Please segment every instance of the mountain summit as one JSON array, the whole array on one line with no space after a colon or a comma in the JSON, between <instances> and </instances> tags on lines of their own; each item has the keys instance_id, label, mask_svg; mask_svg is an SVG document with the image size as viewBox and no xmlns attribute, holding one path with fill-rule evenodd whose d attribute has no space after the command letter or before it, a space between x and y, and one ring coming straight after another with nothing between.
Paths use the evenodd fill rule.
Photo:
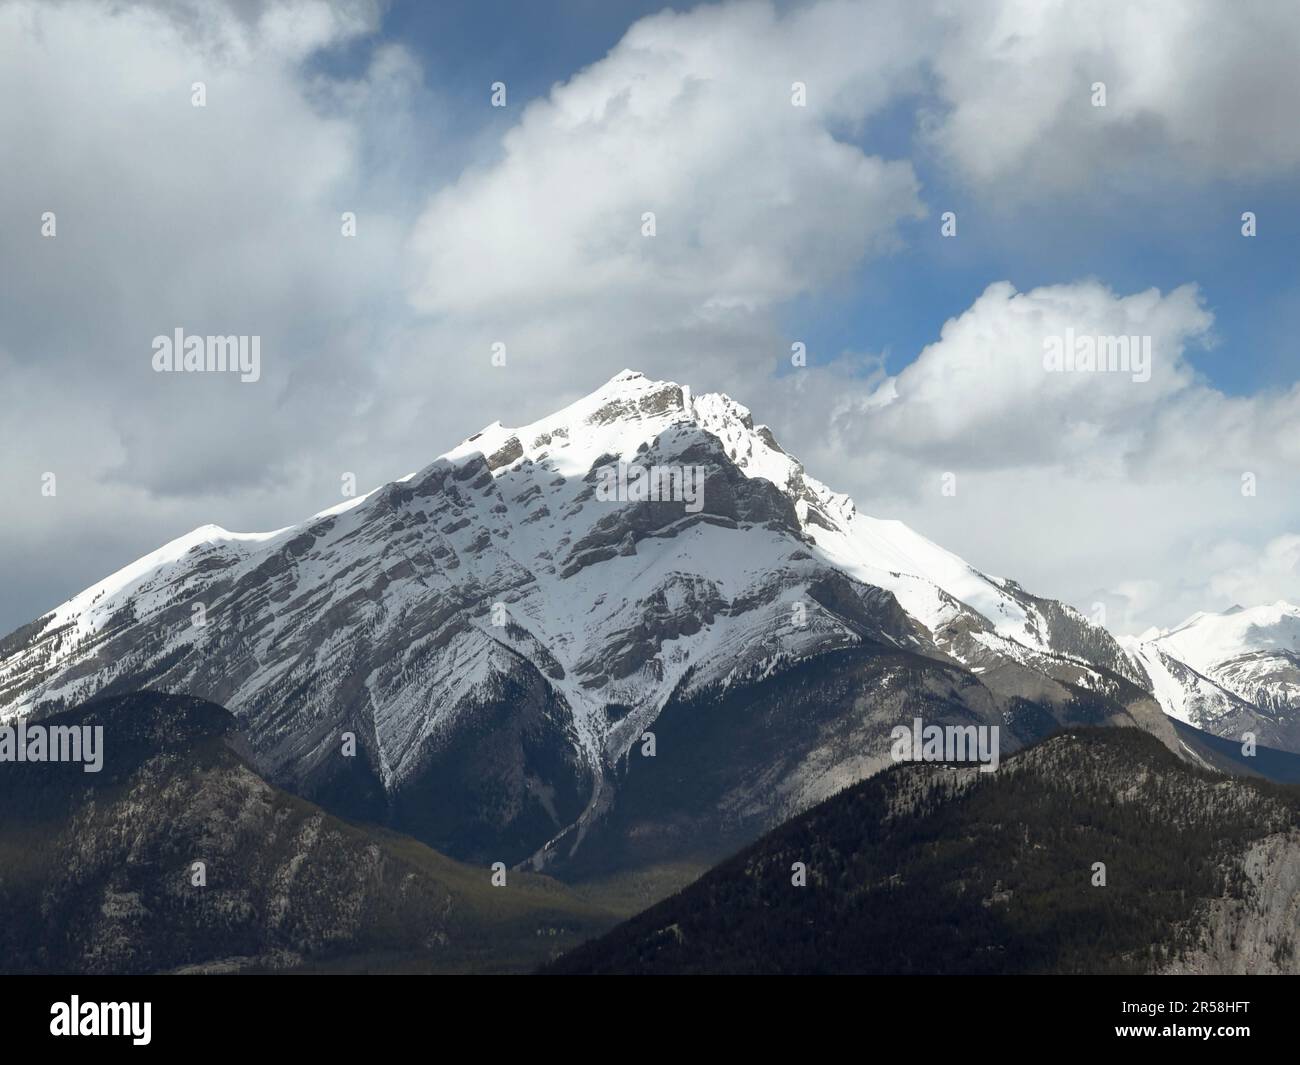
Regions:
<instances>
[{"instance_id":1,"label":"mountain summit","mask_svg":"<svg viewBox=\"0 0 1300 1065\"><path fill-rule=\"evenodd\" d=\"M1065 605L1025 593L1014 581L987 576L897 521L875 519L814 478L736 400L625 370L590 395L525 427L488 426L419 471L276 532L244 534L206 525L138 560L0 641L0 717L48 714L96 696L148 688L211 699L235 713L260 768L273 781L344 813L386 820L461 858L577 862L590 832L615 833L620 863L696 848L715 855L889 763L889 729L915 719L998 725L1008 751L1066 724L1139 724L1177 746L1141 668L1108 633Z\"/></svg>"}]
</instances>

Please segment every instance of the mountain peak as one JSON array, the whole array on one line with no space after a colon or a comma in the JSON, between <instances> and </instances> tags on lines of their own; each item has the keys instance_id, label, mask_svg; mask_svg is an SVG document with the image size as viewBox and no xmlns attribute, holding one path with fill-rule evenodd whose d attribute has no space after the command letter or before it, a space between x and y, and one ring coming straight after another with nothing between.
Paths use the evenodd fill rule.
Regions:
<instances>
[{"instance_id":1,"label":"mountain peak","mask_svg":"<svg viewBox=\"0 0 1300 1065\"><path fill-rule=\"evenodd\" d=\"M605 703L635 706L646 716L690 669L692 685L720 681L789 630L787 601L846 580L893 596L900 609L952 653L984 661L993 645L1045 650L1052 622L1014 584L992 580L898 522L861 515L850 498L814 479L739 402L720 392L702 393L628 368L568 406L520 427L494 422L415 472L272 533L233 533L208 525L137 561L56 609L41 628L60 633L51 653L26 643L0 665L0 710L20 714L39 702L93 695L101 681L69 667L114 638L126 656L152 640L176 658L174 683L193 685L215 665L198 652L225 630L192 626L188 604L201 600L213 617L241 618L255 601L264 653L326 638L315 630L323 603L333 632L344 617L370 640L388 637L425 665L420 698L435 700L443 716L405 691L407 663L375 680L401 710L382 739L378 771L387 783L401 778L420 757L397 724L409 711L422 728L441 728L476 685L490 686L515 654L541 662L572 710L586 760L594 764L637 724L617 725L603 717ZM616 499L598 494L601 471L651 467L683 496L668 507L644 507L622 480ZM806 654L817 639L851 640L856 629L828 617L785 636L789 654ZM253 703L282 667L250 661L238 689L222 698L236 710ZM505 632L480 614L499 601L516 626ZM341 710L352 691L343 684L320 711ZM686 619L677 629L644 621L664 611ZM242 647L253 647L254 632L241 619ZM333 667L352 677L360 667L338 660ZM446 632L445 609L458 619ZM993 643L976 646L972 632Z\"/></svg>"},{"instance_id":2,"label":"mountain peak","mask_svg":"<svg viewBox=\"0 0 1300 1065\"><path fill-rule=\"evenodd\" d=\"M903 671L970 668L962 693L935 696L938 710L1001 720L989 685L1007 685L1007 695L1051 682L1107 690L1107 670L1142 677L1104 633L1010 581L995 581L897 521L875 519L808 474L747 409L721 392L694 395L689 387L626 369L588 396L522 427L494 423L418 471L275 534L229 533L209 526L161 548L0 643L0 715L43 713L90 698L114 684L218 697L237 717L262 770L307 792L348 796L349 809L371 818L382 807L455 854L563 861L583 839L620 776L615 767L670 704L680 708L797 668L829 687L807 704L867 722L847 746L854 751L888 749L878 731L889 720L904 674L896 669L895 650L920 656ZM789 793L767 802L806 804L847 780L824 764L820 728L804 730L799 713L774 743L803 767ZM364 759L334 759L337 746L322 739L347 726L366 738ZM670 708L663 728L700 715ZM865 688L879 704L863 715L858 701ZM726 795L709 796L706 811L732 806ZM749 805L748 783L733 800ZM489 779L493 802L478 802Z\"/></svg>"}]
</instances>

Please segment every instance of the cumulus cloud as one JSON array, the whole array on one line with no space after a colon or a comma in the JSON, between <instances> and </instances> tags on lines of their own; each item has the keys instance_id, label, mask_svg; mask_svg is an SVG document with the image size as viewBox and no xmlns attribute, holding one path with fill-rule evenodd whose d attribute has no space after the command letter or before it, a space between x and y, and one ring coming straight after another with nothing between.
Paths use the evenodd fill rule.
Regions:
<instances>
[{"instance_id":1,"label":"cumulus cloud","mask_svg":"<svg viewBox=\"0 0 1300 1065\"><path fill-rule=\"evenodd\" d=\"M1194 286L1120 294L1090 280L1018 293L1008 282L993 283L967 310L944 324L937 339L899 373L857 376L851 360L772 383L770 406L782 435L806 444L801 456L813 470L833 470L865 511L901 518L985 568L1087 608L1100 601L1117 631L1137 632L1152 624L1170 625L1193 611L1276 598L1292 588L1290 538L1270 539L1297 521L1297 460L1300 456L1300 389L1227 396L1194 370L1186 354L1211 335L1213 320ZM1050 372L1043 367L1045 340L1069 330L1077 336L1146 335L1152 338L1151 379L1138 382L1127 372ZM956 496L941 494L944 473L956 476Z\"/></svg>"},{"instance_id":2,"label":"cumulus cloud","mask_svg":"<svg viewBox=\"0 0 1300 1065\"><path fill-rule=\"evenodd\" d=\"M1116 0L1003 0L957 5L951 25L930 60L939 98L927 121L927 138L964 176L981 185L1013 178L1029 191L1047 186L1084 186L1117 173L1183 179L1189 167L1199 176L1259 178L1294 172L1300 164L1300 128L1289 118L1300 106L1300 81L1295 74L1294 52L1300 36L1300 6L1275 3L1227 5L1209 0L1155 0L1139 4ZM1094 84L1105 86L1105 106L1094 106Z\"/></svg>"},{"instance_id":3,"label":"cumulus cloud","mask_svg":"<svg viewBox=\"0 0 1300 1065\"><path fill-rule=\"evenodd\" d=\"M557 365L588 367L593 378L633 363L667 376L689 375L703 388L764 375L788 346L776 315L792 299L836 285L856 267L893 251L927 207L911 160L871 151L870 123L899 106L914 113L917 151L938 153L961 179L988 191L988 206L999 208L1070 184L1078 196L1104 176L1206 181L1227 174L1286 174L1300 158L1300 140L1286 115L1296 79L1281 78L1289 41L1300 39L1290 17L1256 12L1233 21L1221 7L1156 0L1135 13L1122 4L929 4L824 0L786 8L762 2L708 6L644 18L603 58L527 105L494 154L430 196L406 251L410 300L462 359L481 360L494 342L506 342L526 395L553 396ZM1089 442L1086 412L1072 419L1074 449ZM1107 108L1091 107L1091 84L1107 81ZM1146 297L1135 294L1121 313L1139 318ZM806 86L806 108L790 106L793 83ZM1171 314L1195 298L1190 289L1172 297ZM1251 50L1265 23L1274 35L1268 46ZM655 213L656 236L641 233L645 212ZM1160 337L1174 347L1199 337ZM1157 373L1177 355L1159 352ZM943 422L938 399L930 434ZM1075 388L1074 399L1086 400L1095 390Z\"/></svg>"},{"instance_id":4,"label":"cumulus cloud","mask_svg":"<svg viewBox=\"0 0 1300 1065\"><path fill-rule=\"evenodd\" d=\"M863 117L888 99L899 64L887 38L901 18L891 6L882 7L880 34L857 37L842 32L861 25L848 5L820 5L779 17L770 5L756 4L657 15L637 23L609 55L525 109L519 123L502 138L502 159L468 172L433 198L411 242L415 271L412 299L419 309L444 313L547 314L598 298L646 308L645 316L720 317L732 309L759 310L829 282L873 251L896 247L898 223L923 214L911 163L872 156L834 136L828 124L843 115ZM806 78L807 106L793 106L793 86ZM645 235L643 216L654 213L655 236Z\"/></svg>"},{"instance_id":5,"label":"cumulus cloud","mask_svg":"<svg viewBox=\"0 0 1300 1065\"><path fill-rule=\"evenodd\" d=\"M777 311L792 299L838 281L857 266L902 248L902 229L926 212L911 162L865 151L848 137L852 129L915 83L917 40L908 4L889 2L872 7L831 1L780 12L770 3L728 4L660 14L636 22L609 54L526 106L493 155L429 197L407 247L409 295L431 346L455 355L454 377L484 364L494 343L506 344L509 374L481 377L475 390L530 404L522 416L536 416L629 365L706 390L764 378L787 348ZM644 235L646 213L654 215L654 236ZM438 416L431 401L420 418Z\"/></svg>"},{"instance_id":6,"label":"cumulus cloud","mask_svg":"<svg viewBox=\"0 0 1300 1065\"><path fill-rule=\"evenodd\" d=\"M960 454L964 465L1015 467L1121 459L1143 448L1148 415L1194 385L1195 376L1183 357L1187 344L1205 338L1212 320L1193 285L1163 295L1155 289L1120 297L1098 282L1088 281L1017 292L1009 282L993 283L966 312L944 324L939 337L898 375L888 378L855 407L846 405L839 415L846 433L856 426L871 444L893 440L897 451L931 459ZM1068 347L1072 356L1085 342L1093 347L1092 363L1051 363L1049 356Z\"/></svg>"}]
</instances>

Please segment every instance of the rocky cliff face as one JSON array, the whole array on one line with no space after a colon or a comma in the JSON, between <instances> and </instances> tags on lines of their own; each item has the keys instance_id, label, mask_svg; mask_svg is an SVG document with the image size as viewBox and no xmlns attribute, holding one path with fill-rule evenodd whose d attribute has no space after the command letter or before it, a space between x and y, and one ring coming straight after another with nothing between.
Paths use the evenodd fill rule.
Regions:
<instances>
[{"instance_id":1,"label":"rocky cliff face","mask_svg":"<svg viewBox=\"0 0 1300 1065\"><path fill-rule=\"evenodd\" d=\"M1159 971L1175 974L1300 974L1300 832L1292 830L1270 835L1249 844L1226 859L1226 867L1234 885L1234 895L1205 901L1196 944Z\"/></svg>"}]
</instances>

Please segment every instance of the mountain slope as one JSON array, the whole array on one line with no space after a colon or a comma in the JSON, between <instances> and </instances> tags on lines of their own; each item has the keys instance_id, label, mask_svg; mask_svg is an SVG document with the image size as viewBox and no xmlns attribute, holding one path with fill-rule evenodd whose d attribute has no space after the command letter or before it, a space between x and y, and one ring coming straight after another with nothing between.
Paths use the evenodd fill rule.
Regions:
<instances>
[{"instance_id":1,"label":"mountain slope","mask_svg":"<svg viewBox=\"0 0 1300 1065\"><path fill-rule=\"evenodd\" d=\"M267 779L343 813L387 821L460 858L561 865L574 860L591 831L605 831L629 781L638 780L641 737L662 719L668 732L690 707L735 706L730 729L714 739L724 802L749 812L704 826L718 840L763 829L883 763L889 728L911 717L902 680L936 692L926 710L953 720L999 725L1007 751L1069 723L1139 724L1178 745L1149 692L1147 676L1109 635L1066 606L1030 596L1012 581L985 576L900 523L863 516L850 500L816 481L734 400L626 371L578 403L526 427L492 425L415 474L274 533L237 535L209 525L168 544L0 641L0 716L40 716L95 696L147 688L208 698L232 709ZM783 737L787 776L778 792L765 786L770 749L744 755L745 706L758 704L771 681L803 668L801 704L819 707L815 729L769 701L766 717ZM702 472L698 499L610 498L602 489L629 467ZM853 659L859 681L802 667L832 654ZM357 741L358 758L340 757L347 732ZM670 742L655 765L683 756Z\"/></svg>"},{"instance_id":2,"label":"mountain slope","mask_svg":"<svg viewBox=\"0 0 1300 1065\"><path fill-rule=\"evenodd\" d=\"M402 837L344 823L262 781L248 764L231 715L214 704L187 697L143 694L103 699L45 719L43 726L103 727L103 768L88 774L79 763L7 762L0 774L0 967L9 972L123 972L324 966L429 969L525 969L564 944L576 942L611 923L609 918L547 879L514 872L503 887L491 886L489 869L463 866ZM204 886L194 884L194 862L203 862Z\"/></svg>"},{"instance_id":3,"label":"mountain slope","mask_svg":"<svg viewBox=\"0 0 1300 1065\"><path fill-rule=\"evenodd\" d=\"M1103 729L1061 734L1016 754L995 773L935 764L903 764L847 790L774 831L675 895L549 966L556 973L810 972L861 973L1300 972L1300 790L1198 771L1137 729ZM794 884L796 862L806 868L806 886ZM1105 886L1096 885L1097 862L1105 863Z\"/></svg>"}]
</instances>

